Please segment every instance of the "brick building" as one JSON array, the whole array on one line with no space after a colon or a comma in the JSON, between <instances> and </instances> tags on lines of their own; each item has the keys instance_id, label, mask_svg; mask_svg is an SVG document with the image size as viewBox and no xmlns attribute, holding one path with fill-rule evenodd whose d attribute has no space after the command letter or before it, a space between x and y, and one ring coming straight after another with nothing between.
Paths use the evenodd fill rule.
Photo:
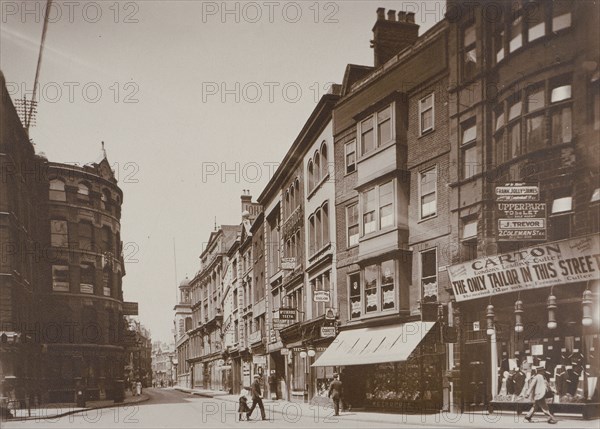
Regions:
<instances>
[{"instance_id":1,"label":"brick building","mask_svg":"<svg viewBox=\"0 0 600 429\"><path fill-rule=\"evenodd\" d=\"M2 395L17 400L64 402L74 401L76 388L84 389L89 399L118 397L117 382L123 380L125 315L132 312L123 303L122 278L125 274L120 233L121 205L124 198L103 149L99 161L81 167L48 161L43 155L36 155L11 102L2 76L2 174L1 223L3 254L1 265L2 323Z\"/></svg>"}]
</instances>

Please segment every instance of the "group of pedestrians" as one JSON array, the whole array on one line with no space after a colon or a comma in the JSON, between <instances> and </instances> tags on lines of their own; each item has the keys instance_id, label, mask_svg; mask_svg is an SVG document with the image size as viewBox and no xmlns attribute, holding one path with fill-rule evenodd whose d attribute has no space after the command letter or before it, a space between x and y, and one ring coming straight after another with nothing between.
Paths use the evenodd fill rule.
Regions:
<instances>
[{"instance_id":1,"label":"group of pedestrians","mask_svg":"<svg viewBox=\"0 0 600 429\"><path fill-rule=\"evenodd\" d=\"M261 388L260 378L260 374L254 374L254 380L248 393L246 389L243 389L239 399L239 405L238 409L239 417L239 421L242 421L244 414L249 421L257 405L260 410L262 420L267 420L264 405L262 400L263 396ZM334 374L334 378L329 387L328 396L333 400L334 406L335 416L339 416L340 406L343 390L341 380L340 382L338 374ZM247 396L249 392L252 400L252 404L249 408Z\"/></svg>"}]
</instances>

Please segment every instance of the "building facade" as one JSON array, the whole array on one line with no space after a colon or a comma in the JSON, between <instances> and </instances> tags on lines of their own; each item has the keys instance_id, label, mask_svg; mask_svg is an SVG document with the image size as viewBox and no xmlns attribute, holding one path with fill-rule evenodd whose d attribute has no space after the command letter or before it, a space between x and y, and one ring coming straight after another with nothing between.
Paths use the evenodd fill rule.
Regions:
<instances>
[{"instance_id":1,"label":"building facade","mask_svg":"<svg viewBox=\"0 0 600 429\"><path fill-rule=\"evenodd\" d=\"M125 359L124 338L127 327L124 316L136 312L136 303L123 303L122 279L125 274L120 233L120 221L123 196L103 148L98 162L80 166L49 162L42 154L36 155L10 100L2 76L2 170L7 180L2 180L2 245L8 257L2 259L2 348L2 375L3 396L19 401L56 402L74 402L76 390L83 389L88 399L110 399L118 395L124 376Z\"/></svg>"}]
</instances>

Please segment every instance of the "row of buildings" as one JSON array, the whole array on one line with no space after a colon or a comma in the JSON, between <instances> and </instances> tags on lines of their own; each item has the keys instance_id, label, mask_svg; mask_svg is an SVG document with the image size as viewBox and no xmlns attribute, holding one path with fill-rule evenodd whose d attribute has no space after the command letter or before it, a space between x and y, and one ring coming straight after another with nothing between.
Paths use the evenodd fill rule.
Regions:
<instances>
[{"instance_id":1,"label":"row of buildings","mask_svg":"<svg viewBox=\"0 0 600 429\"><path fill-rule=\"evenodd\" d=\"M74 402L76 390L85 390L88 399L120 398L129 354L140 349L138 330L130 325L125 316L137 314L137 303L123 302L122 278L125 274L120 222L123 197L103 147L99 161L82 166L52 162L35 150L11 100L4 76L0 73L1 107L0 149L0 398L23 403Z\"/></svg>"},{"instance_id":2,"label":"row of buildings","mask_svg":"<svg viewBox=\"0 0 600 429\"><path fill-rule=\"evenodd\" d=\"M325 395L333 373L340 371L347 401L355 407L398 409L494 406L514 408L521 402L522 381L534 365L543 365L559 391L553 407L585 414L598 407L597 377L600 371L598 306L600 89L598 3L590 2L549 1L447 1L445 18L421 35L413 14L378 8L373 33L374 66L348 64L342 82L321 98L256 202L246 190L241 198L242 222L215 228L201 253L199 273L179 285L180 299L174 310L178 382L181 386L237 392L259 373L270 395L290 400L313 401Z\"/></svg>"}]
</instances>

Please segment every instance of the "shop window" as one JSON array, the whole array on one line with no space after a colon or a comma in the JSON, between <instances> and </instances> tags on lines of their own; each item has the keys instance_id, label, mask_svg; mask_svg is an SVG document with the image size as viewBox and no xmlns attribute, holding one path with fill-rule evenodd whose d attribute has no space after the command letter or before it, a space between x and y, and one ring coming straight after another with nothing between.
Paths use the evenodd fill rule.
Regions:
<instances>
[{"instance_id":1,"label":"shop window","mask_svg":"<svg viewBox=\"0 0 600 429\"><path fill-rule=\"evenodd\" d=\"M363 236L394 224L394 202L393 181L376 186L362 193L361 197L362 202Z\"/></svg>"},{"instance_id":2,"label":"shop window","mask_svg":"<svg viewBox=\"0 0 600 429\"><path fill-rule=\"evenodd\" d=\"M50 180L49 189L49 199L52 201L66 201L65 183L61 180L57 179Z\"/></svg>"},{"instance_id":3,"label":"shop window","mask_svg":"<svg viewBox=\"0 0 600 429\"><path fill-rule=\"evenodd\" d=\"M91 264L82 264L80 267L81 272L80 285L80 292L83 293L94 294L95 276L95 266Z\"/></svg>"},{"instance_id":4,"label":"shop window","mask_svg":"<svg viewBox=\"0 0 600 429\"><path fill-rule=\"evenodd\" d=\"M481 166L477 158L477 148L476 144L477 138L477 127L474 118L466 122L462 126L461 155L462 166L461 171L462 179L466 179L478 174L481 170Z\"/></svg>"},{"instance_id":5,"label":"shop window","mask_svg":"<svg viewBox=\"0 0 600 429\"><path fill-rule=\"evenodd\" d=\"M462 76L464 81L469 81L475 76L477 69L477 57L476 34L476 28L474 23L472 23L463 29L463 59Z\"/></svg>"},{"instance_id":6,"label":"shop window","mask_svg":"<svg viewBox=\"0 0 600 429\"><path fill-rule=\"evenodd\" d=\"M359 127L360 128L359 132L361 156L365 156L367 154L393 140L392 111L392 105L391 105L364 120L360 122Z\"/></svg>"},{"instance_id":7,"label":"shop window","mask_svg":"<svg viewBox=\"0 0 600 429\"><path fill-rule=\"evenodd\" d=\"M556 0L552 2L553 7L552 14L552 31L557 32L566 29L570 27L572 23L572 19L571 10L573 3L572 1L562 0Z\"/></svg>"},{"instance_id":8,"label":"shop window","mask_svg":"<svg viewBox=\"0 0 600 429\"><path fill-rule=\"evenodd\" d=\"M63 220L50 220L51 242L52 247L68 247L68 230L67 221Z\"/></svg>"},{"instance_id":9,"label":"shop window","mask_svg":"<svg viewBox=\"0 0 600 429\"><path fill-rule=\"evenodd\" d=\"M420 173L419 189L420 197L420 219L426 219L435 216L437 212L437 193L436 189L437 185L437 168L433 168Z\"/></svg>"},{"instance_id":10,"label":"shop window","mask_svg":"<svg viewBox=\"0 0 600 429\"><path fill-rule=\"evenodd\" d=\"M346 174L353 173L356 169L356 141L354 140L345 144L345 162Z\"/></svg>"},{"instance_id":11,"label":"shop window","mask_svg":"<svg viewBox=\"0 0 600 429\"><path fill-rule=\"evenodd\" d=\"M360 273L353 273L348 276L348 280L350 291L350 318L359 318L362 313L362 295L360 279Z\"/></svg>"},{"instance_id":12,"label":"shop window","mask_svg":"<svg viewBox=\"0 0 600 429\"><path fill-rule=\"evenodd\" d=\"M419 101L419 108L420 130L421 135L425 133L434 129L434 94L432 93L425 97Z\"/></svg>"},{"instance_id":13,"label":"shop window","mask_svg":"<svg viewBox=\"0 0 600 429\"><path fill-rule=\"evenodd\" d=\"M315 294L315 291L325 291L329 293L329 302L325 302L321 301L317 302L313 299L312 308L312 317L315 318L324 315L326 307L331 307L331 303L333 298L331 287L330 276L330 271L327 271L313 278L310 282L311 291Z\"/></svg>"},{"instance_id":14,"label":"shop window","mask_svg":"<svg viewBox=\"0 0 600 429\"><path fill-rule=\"evenodd\" d=\"M380 268L380 276L382 301L381 305L383 310L392 309L395 307L395 260L389 260L388 261L382 262Z\"/></svg>"},{"instance_id":15,"label":"shop window","mask_svg":"<svg viewBox=\"0 0 600 429\"><path fill-rule=\"evenodd\" d=\"M436 249L429 249L431 250L424 251L420 253L421 259L421 299L422 303L437 302L438 289L437 274L437 253Z\"/></svg>"},{"instance_id":16,"label":"shop window","mask_svg":"<svg viewBox=\"0 0 600 429\"><path fill-rule=\"evenodd\" d=\"M359 217L358 204L354 204L346 207L347 231L347 241L348 247L358 245L359 239Z\"/></svg>"}]
</instances>

